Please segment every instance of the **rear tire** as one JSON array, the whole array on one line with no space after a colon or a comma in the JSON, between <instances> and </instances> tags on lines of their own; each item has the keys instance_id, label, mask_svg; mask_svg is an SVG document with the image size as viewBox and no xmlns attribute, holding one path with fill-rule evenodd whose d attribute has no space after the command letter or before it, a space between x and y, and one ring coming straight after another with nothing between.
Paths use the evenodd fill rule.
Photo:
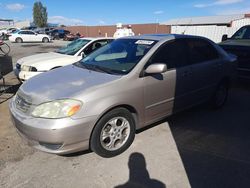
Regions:
<instances>
[{"instance_id":1,"label":"rear tire","mask_svg":"<svg viewBox=\"0 0 250 188\"><path fill-rule=\"evenodd\" d=\"M23 43L23 42L22 38L18 37L18 39L17 37L15 41L18 43Z\"/></svg>"},{"instance_id":2,"label":"rear tire","mask_svg":"<svg viewBox=\"0 0 250 188\"><path fill-rule=\"evenodd\" d=\"M219 83L215 92L212 98L211 103L213 108L216 109L222 108L226 102L228 97L229 87L229 86L228 82L224 81L223 81Z\"/></svg>"},{"instance_id":3,"label":"rear tire","mask_svg":"<svg viewBox=\"0 0 250 188\"><path fill-rule=\"evenodd\" d=\"M97 154L103 157L108 158L113 157L120 154L126 150L132 143L134 139L135 135L135 121L132 115L127 109L123 108L118 108L109 112L102 117L95 126L90 139L90 148Z\"/></svg>"},{"instance_id":4,"label":"rear tire","mask_svg":"<svg viewBox=\"0 0 250 188\"><path fill-rule=\"evenodd\" d=\"M50 40L46 37L45 36L42 40L43 43L48 43L49 41Z\"/></svg>"}]
</instances>

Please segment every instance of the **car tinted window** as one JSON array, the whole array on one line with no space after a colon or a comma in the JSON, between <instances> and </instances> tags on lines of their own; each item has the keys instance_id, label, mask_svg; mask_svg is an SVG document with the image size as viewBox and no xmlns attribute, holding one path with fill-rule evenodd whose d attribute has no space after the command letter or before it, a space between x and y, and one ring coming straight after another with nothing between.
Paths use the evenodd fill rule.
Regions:
<instances>
[{"instance_id":1,"label":"car tinted window","mask_svg":"<svg viewBox=\"0 0 250 188\"><path fill-rule=\"evenodd\" d=\"M186 39L188 48L189 60L189 64L194 64L203 62L218 59L219 57L219 55L216 49L207 41L200 39Z\"/></svg>"},{"instance_id":2,"label":"car tinted window","mask_svg":"<svg viewBox=\"0 0 250 188\"><path fill-rule=\"evenodd\" d=\"M91 44L86 48L84 50L85 55L87 55L94 51L95 50L105 45L111 41L108 40L100 40L96 41Z\"/></svg>"},{"instance_id":3,"label":"car tinted window","mask_svg":"<svg viewBox=\"0 0 250 188\"><path fill-rule=\"evenodd\" d=\"M237 31L232 37L231 39L250 39L250 27L243 27Z\"/></svg>"},{"instance_id":4,"label":"car tinted window","mask_svg":"<svg viewBox=\"0 0 250 188\"><path fill-rule=\"evenodd\" d=\"M22 31L20 32L19 33L19 34L32 35L36 34L35 33L31 31Z\"/></svg>"},{"instance_id":5,"label":"car tinted window","mask_svg":"<svg viewBox=\"0 0 250 188\"><path fill-rule=\"evenodd\" d=\"M149 64L160 63L164 63L166 64L168 69L177 68L188 65L187 64L187 62L186 45L184 40L177 39L177 40L172 41L165 44L157 50L150 60Z\"/></svg>"},{"instance_id":6,"label":"car tinted window","mask_svg":"<svg viewBox=\"0 0 250 188\"><path fill-rule=\"evenodd\" d=\"M26 31L26 34L32 35L36 34L34 32L30 31Z\"/></svg>"}]
</instances>

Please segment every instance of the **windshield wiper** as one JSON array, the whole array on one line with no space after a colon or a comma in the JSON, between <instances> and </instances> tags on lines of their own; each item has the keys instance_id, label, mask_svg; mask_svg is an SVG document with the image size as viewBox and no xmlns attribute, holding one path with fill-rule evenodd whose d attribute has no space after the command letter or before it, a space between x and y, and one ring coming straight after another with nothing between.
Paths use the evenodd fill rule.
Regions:
<instances>
[{"instance_id":1,"label":"windshield wiper","mask_svg":"<svg viewBox=\"0 0 250 188\"><path fill-rule=\"evenodd\" d=\"M115 74L115 72L107 68L95 65L92 66L96 69L94 70L100 70L98 71L104 72L110 74Z\"/></svg>"},{"instance_id":2,"label":"windshield wiper","mask_svg":"<svg viewBox=\"0 0 250 188\"><path fill-rule=\"evenodd\" d=\"M95 65L91 64L83 63L80 61L74 64L76 64L76 65L86 69L89 70L100 72L103 72L108 74L112 74L121 75L125 73L121 73L119 70L119 72L114 70L112 70L108 68Z\"/></svg>"}]
</instances>

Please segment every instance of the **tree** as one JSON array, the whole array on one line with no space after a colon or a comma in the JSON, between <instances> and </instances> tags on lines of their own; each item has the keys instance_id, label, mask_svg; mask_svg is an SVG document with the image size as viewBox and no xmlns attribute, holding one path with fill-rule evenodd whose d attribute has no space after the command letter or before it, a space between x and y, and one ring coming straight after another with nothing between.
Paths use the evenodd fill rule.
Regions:
<instances>
[{"instance_id":1,"label":"tree","mask_svg":"<svg viewBox=\"0 0 250 188\"><path fill-rule=\"evenodd\" d=\"M33 21L36 26L41 27L46 27L47 25L48 14L47 13L47 8L44 6L43 5L40 1L38 1L34 3L33 8Z\"/></svg>"}]
</instances>

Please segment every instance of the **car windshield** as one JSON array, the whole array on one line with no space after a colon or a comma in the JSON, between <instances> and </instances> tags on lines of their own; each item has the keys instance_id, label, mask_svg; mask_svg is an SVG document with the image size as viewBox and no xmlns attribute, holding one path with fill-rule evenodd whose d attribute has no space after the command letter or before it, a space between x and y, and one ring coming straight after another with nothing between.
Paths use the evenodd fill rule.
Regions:
<instances>
[{"instance_id":1,"label":"car windshield","mask_svg":"<svg viewBox=\"0 0 250 188\"><path fill-rule=\"evenodd\" d=\"M105 72L111 74L119 74L121 75L128 74L146 54L152 47L157 41L152 40L130 39L117 39L92 53L76 64L84 68L96 71Z\"/></svg>"},{"instance_id":2,"label":"car windshield","mask_svg":"<svg viewBox=\"0 0 250 188\"><path fill-rule=\"evenodd\" d=\"M232 39L250 39L250 27L243 27L237 31L231 38Z\"/></svg>"},{"instance_id":3,"label":"car windshield","mask_svg":"<svg viewBox=\"0 0 250 188\"><path fill-rule=\"evenodd\" d=\"M20 30L18 28L16 31L12 32L14 34L18 33Z\"/></svg>"},{"instance_id":4,"label":"car windshield","mask_svg":"<svg viewBox=\"0 0 250 188\"><path fill-rule=\"evenodd\" d=\"M90 42L90 40L82 39L78 39L70 43L66 46L61 48L56 51L57 53L69 55L74 55L83 47L88 43Z\"/></svg>"}]
</instances>

